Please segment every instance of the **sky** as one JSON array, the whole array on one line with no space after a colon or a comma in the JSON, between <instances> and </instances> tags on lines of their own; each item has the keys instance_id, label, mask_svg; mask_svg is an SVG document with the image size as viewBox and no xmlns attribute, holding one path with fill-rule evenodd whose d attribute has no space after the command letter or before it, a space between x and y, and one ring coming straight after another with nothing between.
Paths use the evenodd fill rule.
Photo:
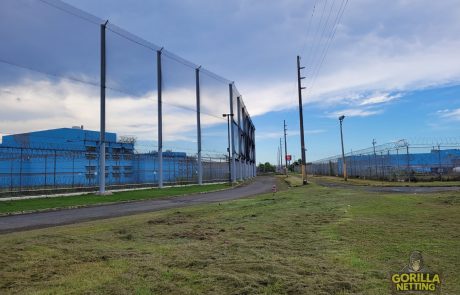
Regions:
<instances>
[{"instance_id":1,"label":"sky","mask_svg":"<svg viewBox=\"0 0 460 295\"><path fill-rule=\"evenodd\" d=\"M214 0L129 1L99 0L69 0L65 2L98 17L83 22L38 4L24 9L31 1L4 0L0 15L0 37L10 41L8 48L0 49L0 60L57 74L57 79L0 63L0 96L5 106L0 111L0 133L6 134L60 125L84 125L97 130L98 88L58 78L64 76L92 83L98 79L98 29L94 22L107 19L114 29L108 33L108 42L115 50L108 52L109 86L116 90L108 101L108 127L119 133L137 132L141 137L156 133L156 114L147 107L155 100L156 81L149 81L148 75L156 61L151 50L120 38L116 33L118 27L134 34L133 39L153 48L164 48L236 84L256 128L256 161L276 163L279 141L283 134L283 120L286 120L288 152L296 159L300 157L296 56L300 54L304 77L303 104L307 162L340 154L340 135L338 117L344 115L344 141L346 153L371 146L373 138L380 144L405 138L415 143L460 142L460 1L360 0L273 1L251 0L218 1ZM173 59L164 64L177 74L166 79L166 98L172 103L165 122L171 149L194 149L195 119L187 109L193 99L193 70ZM219 115L225 112L225 84L216 77L203 75L203 90L209 101L204 117L205 150L211 153L225 150L225 141L212 139L225 132L226 127ZM58 63L50 63L45 56L52 56ZM129 68L137 68L134 74Z\"/></svg>"}]
</instances>

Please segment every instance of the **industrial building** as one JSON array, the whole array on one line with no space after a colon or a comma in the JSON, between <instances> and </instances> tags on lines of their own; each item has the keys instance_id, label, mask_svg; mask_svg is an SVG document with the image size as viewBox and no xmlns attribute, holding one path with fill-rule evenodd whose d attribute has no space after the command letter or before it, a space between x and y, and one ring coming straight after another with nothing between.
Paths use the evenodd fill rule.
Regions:
<instances>
[{"instance_id":1,"label":"industrial building","mask_svg":"<svg viewBox=\"0 0 460 295\"><path fill-rule=\"evenodd\" d=\"M22 190L38 188L75 187L92 187L97 185L98 181L99 159L99 139L100 133L96 131L86 130L82 127L62 128L3 136L0 146L0 190ZM106 132L106 183L111 186L133 184L148 184L155 185L158 181L158 157L157 152L140 153L135 152L134 140L127 138L118 139L115 133ZM163 175L165 183L196 183L197 175L197 159L183 152L163 151ZM204 181L228 180L228 162L222 161L209 161L203 160L204 174Z\"/></svg>"}]
</instances>

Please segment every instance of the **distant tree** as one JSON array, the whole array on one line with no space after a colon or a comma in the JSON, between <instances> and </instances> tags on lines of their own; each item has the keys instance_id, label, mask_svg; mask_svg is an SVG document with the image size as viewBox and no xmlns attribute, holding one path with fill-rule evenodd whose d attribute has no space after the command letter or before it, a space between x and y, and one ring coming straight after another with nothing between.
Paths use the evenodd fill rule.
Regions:
<instances>
[{"instance_id":1,"label":"distant tree","mask_svg":"<svg viewBox=\"0 0 460 295\"><path fill-rule=\"evenodd\" d=\"M263 165L265 166L265 171L268 172L275 172L276 168L273 164L272 166L269 162L267 162Z\"/></svg>"},{"instance_id":2,"label":"distant tree","mask_svg":"<svg viewBox=\"0 0 460 295\"><path fill-rule=\"evenodd\" d=\"M260 172L264 172L265 168L265 165L263 163L259 163L258 165L258 169Z\"/></svg>"},{"instance_id":3,"label":"distant tree","mask_svg":"<svg viewBox=\"0 0 460 295\"><path fill-rule=\"evenodd\" d=\"M264 162L266 163L259 163L258 168L260 172L275 172L276 168L275 166L270 164L269 162Z\"/></svg>"}]
</instances>

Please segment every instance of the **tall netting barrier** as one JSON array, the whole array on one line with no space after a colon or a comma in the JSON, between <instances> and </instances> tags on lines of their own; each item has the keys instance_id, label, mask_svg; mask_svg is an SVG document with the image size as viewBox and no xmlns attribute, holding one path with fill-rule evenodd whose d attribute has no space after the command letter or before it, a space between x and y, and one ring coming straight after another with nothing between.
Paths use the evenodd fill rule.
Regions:
<instances>
[{"instance_id":1,"label":"tall netting barrier","mask_svg":"<svg viewBox=\"0 0 460 295\"><path fill-rule=\"evenodd\" d=\"M182 59L167 51L163 51L161 55L162 85L162 110L163 114L162 118L163 160L163 180L165 184L179 183L184 184L193 183L197 183L198 179L197 156L197 116L196 81L196 66Z\"/></svg>"},{"instance_id":2,"label":"tall netting barrier","mask_svg":"<svg viewBox=\"0 0 460 295\"><path fill-rule=\"evenodd\" d=\"M247 148L253 143L253 125L239 93L233 83L125 30L58 0L0 0L0 99L2 104L0 110L0 195L50 193L83 190L97 190L103 194L106 189L129 188L242 180L253 176L249 171L253 161Z\"/></svg>"},{"instance_id":3,"label":"tall netting barrier","mask_svg":"<svg viewBox=\"0 0 460 295\"><path fill-rule=\"evenodd\" d=\"M242 96L233 84L232 99L232 110L235 115L234 117L232 134L233 133L234 150L236 176L240 181L246 178L255 176L255 128L251 120L243 101Z\"/></svg>"},{"instance_id":4,"label":"tall netting barrier","mask_svg":"<svg viewBox=\"0 0 460 295\"><path fill-rule=\"evenodd\" d=\"M402 140L395 142L386 144L348 153L344 156L345 164L341 156L337 156L319 160L309 164L309 172L315 175L336 176L344 176L344 165L346 168L346 176L354 178L373 179L404 182L405 181L441 181L456 180L460 179L460 140L433 144L419 143L406 140Z\"/></svg>"},{"instance_id":5,"label":"tall netting barrier","mask_svg":"<svg viewBox=\"0 0 460 295\"><path fill-rule=\"evenodd\" d=\"M140 186L158 186L158 171L159 167L157 149L158 151L158 66L157 55L158 47L131 34L112 24L108 23L105 29L106 49L106 164L107 185L114 187L121 185Z\"/></svg>"},{"instance_id":6,"label":"tall netting barrier","mask_svg":"<svg viewBox=\"0 0 460 295\"><path fill-rule=\"evenodd\" d=\"M229 181L230 177L231 165L231 142L229 140L229 133L231 117L230 104L230 86L229 82L205 70L200 71L201 126L202 157L203 173L203 181L207 182L214 181Z\"/></svg>"},{"instance_id":7,"label":"tall netting barrier","mask_svg":"<svg viewBox=\"0 0 460 295\"><path fill-rule=\"evenodd\" d=\"M97 130L99 125L99 54L100 42L99 19L58 1L44 1L6 0L0 2L0 37L2 41L0 48L0 131L2 138L0 146L0 191L19 192L24 193L31 190L55 190L59 188L71 188L76 189L97 185L97 170L98 156L95 152L98 144L98 132L86 132L86 130Z\"/></svg>"}]
</instances>

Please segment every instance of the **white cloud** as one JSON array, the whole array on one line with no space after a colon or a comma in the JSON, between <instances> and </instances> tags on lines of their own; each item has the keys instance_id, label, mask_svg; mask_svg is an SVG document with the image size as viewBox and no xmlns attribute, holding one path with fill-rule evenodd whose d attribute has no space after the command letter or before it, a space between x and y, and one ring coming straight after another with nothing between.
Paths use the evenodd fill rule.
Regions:
<instances>
[{"instance_id":1,"label":"white cloud","mask_svg":"<svg viewBox=\"0 0 460 295\"><path fill-rule=\"evenodd\" d=\"M278 139L284 137L284 133L282 131L278 132L258 132L256 133L256 137L257 141L262 140L274 139ZM318 134L326 132L326 130L322 129L313 129L311 130L304 130L305 135L306 134ZM287 137L295 137L299 136L300 132L297 130L291 130L287 132Z\"/></svg>"},{"instance_id":2,"label":"white cloud","mask_svg":"<svg viewBox=\"0 0 460 295\"><path fill-rule=\"evenodd\" d=\"M380 110L361 109L359 108L348 108L350 109L345 109L328 113L327 112L327 117L332 118L337 118L342 115L346 116L347 117L365 117L375 115L382 113L382 111Z\"/></svg>"},{"instance_id":3,"label":"white cloud","mask_svg":"<svg viewBox=\"0 0 460 295\"><path fill-rule=\"evenodd\" d=\"M393 102L400 97L403 92L460 83L460 60L458 52L460 45L460 7L457 1L393 1L390 6L384 1L358 1L351 1L339 26L325 62L316 79L312 79L310 72L305 72L307 79L303 80L307 89L304 93L304 103L314 103L326 107L338 108L343 107L355 108ZM297 93L295 76L290 76L291 82L279 81L275 83L270 82L263 85L242 85L242 90L251 106L250 110L251 114L257 115L276 110L297 107ZM310 48L306 48L303 61L307 71L318 61L308 57ZM382 111L356 110L350 113L358 115L374 115ZM311 39L305 41L312 46L318 45Z\"/></svg>"},{"instance_id":4,"label":"white cloud","mask_svg":"<svg viewBox=\"0 0 460 295\"><path fill-rule=\"evenodd\" d=\"M451 109L453 110L446 109L437 111L437 112L440 116L442 118L448 119L456 121L460 121L460 108L456 108L458 109Z\"/></svg>"},{"instance_id":5,"label":"white cloud","mask_svg":"<svg viewBox=\"0 0 460 295\"><path fill-rule=\"evenodd\" d=\"M361 107L362 106L378 104L390 102L402 96L401 95L401 94L396 95L384 94L382 95L378 95L367 98L366 98L360 102Z\"/></svg>"},{"instance_id":6,"label":"white cloud","mask_svg":"<svg viewBox=\"0 0 460 295\"><path fill-rule=\"evenodd\" d=\"M99 130L99 90L94 87L88 87L81 84L62 81L55 83L45 80L26 80L19 84L8 86L9 91L0 92L0 99L2 103L0 110L0 121L3 128L0 132L11 134L58 128L84 125L85 129ZM157 100L153 93L148 93L140 97L133 97L125 95L116 97L109 95L106 100L106 130L121 135L127 134L136 136L140 140L157 140ZM183 99L192 93L178 88L176 92L170 91L163 106L163 142L183 141L192 142L196 141L196 113L192 110L194 106L189 103L184 103ZM202 115L201 120L202 128L220 128L226 132L221 132L221 139L227 139L226 121L216 115ZM207 134L206 140L214 140Z\"/></svg>"},{"instance_id":7,"label":"white cloud","mask_svg":"<svg viewBox=\"0 0 460 295\"><path fill-rule=\"evenodd\" d=\"M208 25L200 30L193 26L201 22L177 21L177 26L190 27L188 34L174 34L167 30L160 32L145 31L147 38L155 42L163 42L158 36L163 32L166 40L181 39L184 44L170 50L179 50L193 56L194 45L197 53L193 60L225 71L218 74L235 78L249 112L253 117L271 112L298 108L298 103L295 66L295 57L304 42L308 45L301 53L306 69L304 104L315 104L327 109L325 116L336 117L342 114L349 116L371 116L384 112L382 105L395 102L402 92L449 84L460 84L460 60L458 52L460 45L460 6L456 0L432 1L418 1L396 0L389 5L387 1L352 0L349 5L339 26L322 69L315 80L308 71L319 61L311 58L309 46L324 45L320 42L315 42L313 34L307 35L306 30L313 3L302 1L273 2L269 5L263 2L241 0L224 5L231 5L232 9L223 9L225 17L213 13L217 25L208 30ZM87 129L98 129L99 90L64 82L54 84L48 81L30 80L20 84L2 86L0 115L1 131L14 133L26 131L84 124ZM144 138L156 137L156 127L155 94L149 93L135 99L126 95L117 98L115 105L108 101L107 128L122 134L132 134ZM194 137L195 118L189 111L172 107L165 114L166 140L189 140ZM225 85L219 88L202 88L203 111L214 116L203 116L203 124L210 126L225 123L219 116L228 110L228 90ZM223 8L214 1L189 1L187 8L197 8L194 14L187 9L178 14L171 15L157 10L142 10L148 12L153 11L164 16L140 18L136 21L165 23L165 18L184 16L205 20L200 13L209 14L203 7ZM167 103L180 104L186 107L194 107L194 89L182 88L166 93L164 98ZM444 118L457 118L455 110L444 114ZM150 28L157 26L144 23L139 27ZM133 22L131 17L126 19L128 24ZM321 10L316 10L317 21Z\"/></svg>"}]
</instances>

